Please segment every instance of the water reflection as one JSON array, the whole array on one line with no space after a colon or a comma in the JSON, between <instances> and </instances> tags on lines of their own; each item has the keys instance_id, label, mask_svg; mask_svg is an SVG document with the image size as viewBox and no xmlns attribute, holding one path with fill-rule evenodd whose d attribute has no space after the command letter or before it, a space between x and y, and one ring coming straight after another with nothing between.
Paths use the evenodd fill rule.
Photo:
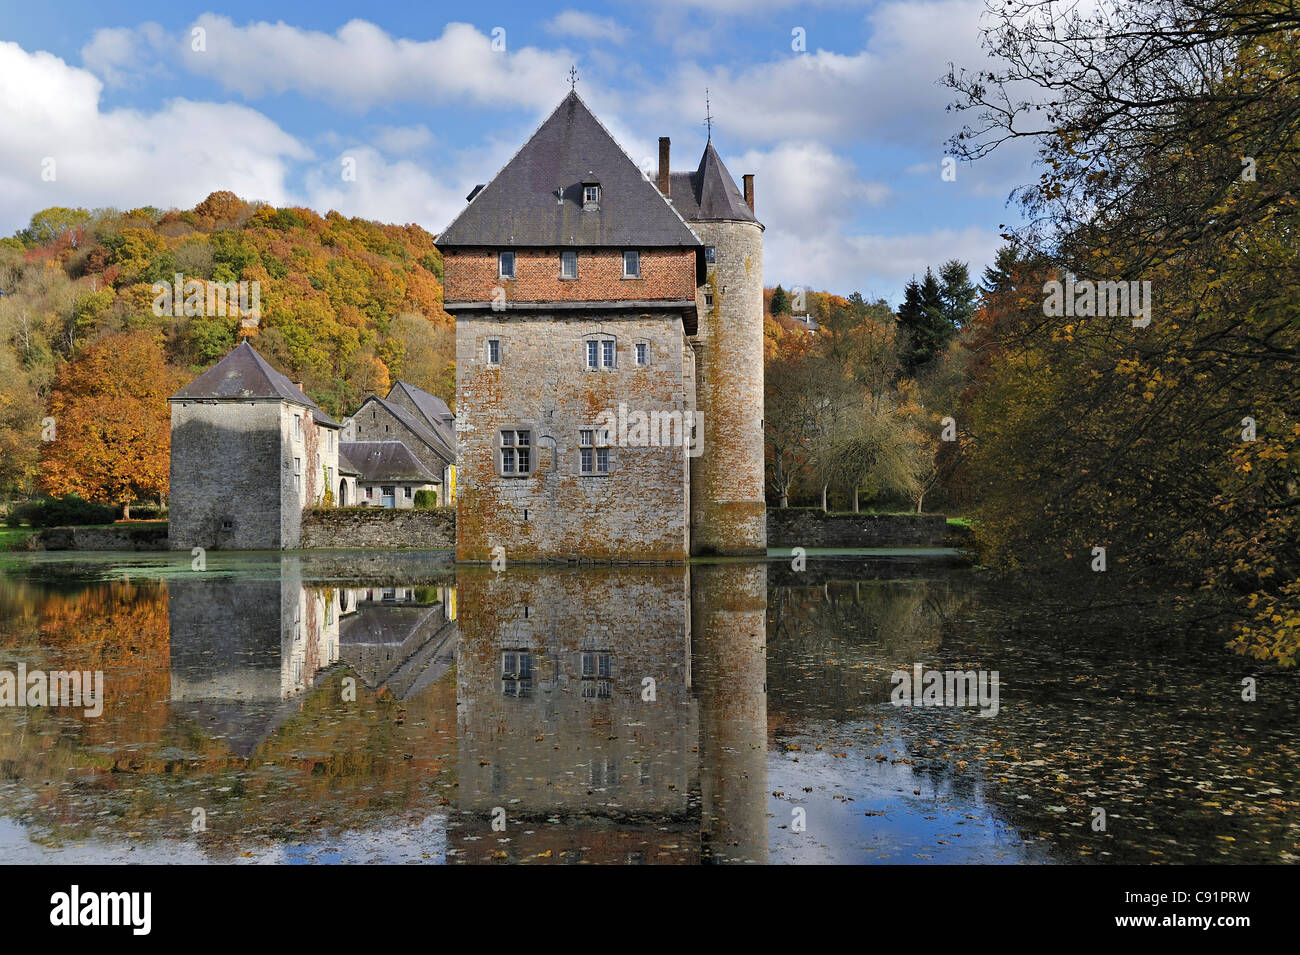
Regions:
<instances>
[{"instance_id":1,"label":"water reflection","mask_svg":"<svg viewBox=\"0 0 1300 955\"><path fill-rule=\"evenodd\" d=\"M101 669L108 692L101 719L60 707L0 708L0 858L10 861L285 861L648 863L832 861L1136 861L1155 854L1191 859L1221 858L1244 829L1253 835L1250 860L1285 861L1295 852L1295 680L1273 682L1274 700L1244 714L1202 697L1224 659L1200 648L1159 646L1159 668L1170 685L1112 700L1124 673L1157 665L1131 637L1109 639L1101 618L1085 618L1073 642L1058 623L1049 637L1014 626L1013 608L962 573L927 574L922 567L824 567L796 576L780 565L721 563L682 568L439 570L375 558L384 575L357 579L286 556L226 574L172 573L61 586L0 581L0 668ZM895 708L888 703L891 672L915 665L998 669L1006 686L999 718L982 720L971 710ZM1087 812L1098 801L1108 805L1120 832L1091 833Z\"/></svg>"}]
</instances>

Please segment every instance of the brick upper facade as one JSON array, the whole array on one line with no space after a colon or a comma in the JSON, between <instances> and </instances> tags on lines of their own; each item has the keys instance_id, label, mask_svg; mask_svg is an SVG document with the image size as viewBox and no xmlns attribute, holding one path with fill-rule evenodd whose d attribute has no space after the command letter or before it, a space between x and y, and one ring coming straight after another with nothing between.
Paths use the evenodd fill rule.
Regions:
<instances>
[{"instance_id":1,"label":"brick upper facade","mask_svg":"<svg viewBox=\"0 0 1300 955\"><path fill-rule=\"evenodd\" d=\"M691 249L627 249L640 252L640 278L624 278L622 249L590 248L558 249L519 249L515 252L515 279L500 277L498 251L449 249L444 253L445 299L450 309L457 303L491 302L498 288L503 289L506 302L644 301L649 300L694 301L696 293L696 252ZM577 279L561 279L561 250L577 253Z\"/></svg>"}]
</instances>

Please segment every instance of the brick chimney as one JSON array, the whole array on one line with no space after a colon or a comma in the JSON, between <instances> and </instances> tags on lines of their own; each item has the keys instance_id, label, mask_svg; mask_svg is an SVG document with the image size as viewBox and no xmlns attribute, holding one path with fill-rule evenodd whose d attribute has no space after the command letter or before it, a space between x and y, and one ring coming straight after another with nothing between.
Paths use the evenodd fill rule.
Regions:
<instances>
[{"instance_id":1,"label":"brick chimney","mask_svg":"<svg viewBox=\"0 0 1300 955\"><path fill-rule=\"evenodd\" d=\"M659 137L659 161L657 181L657 186L662 195L666 198L670 198L670 137Z\"/></svg>"},{"instance_id":2,"label":"brick chimney","mask_svg":"<svg viewBox=\"0 0 1300 955\"><path fill-rule=\"evenodd\" d=\"M744 198L751 211L754 212L754 174L745 174L743 177L743 184Z\"/></svg>"}]
</instances>

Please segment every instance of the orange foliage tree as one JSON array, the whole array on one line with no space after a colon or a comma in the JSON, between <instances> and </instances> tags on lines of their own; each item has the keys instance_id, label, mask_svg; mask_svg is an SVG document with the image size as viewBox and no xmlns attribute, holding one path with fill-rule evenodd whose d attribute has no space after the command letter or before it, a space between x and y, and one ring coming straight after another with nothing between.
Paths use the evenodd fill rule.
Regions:
<instances>
[{"instance_id":1,"label":"orange foliage tree","mask_svg":"<svg viewBox=\"0 0 1300 955\"><path fill-rule=\"evenodd\" d=\"M122 504L127 518L131 501L166 495L168 488L170 444L170 410L166 399L181 386L184 376L167 365L158 342L147 332L133 331L102 337L60 368L51 400L51 414L55 421L55 439L43 446L41 488L52 495L77 494L87 499Z\"/></svg>"}]
</instances>

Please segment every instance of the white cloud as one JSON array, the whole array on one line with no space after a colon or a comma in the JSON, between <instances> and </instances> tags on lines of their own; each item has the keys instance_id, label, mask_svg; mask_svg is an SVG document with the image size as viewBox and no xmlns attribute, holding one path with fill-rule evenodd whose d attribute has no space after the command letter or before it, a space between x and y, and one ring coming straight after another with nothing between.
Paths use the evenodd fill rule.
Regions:
<instances>
[{"instance_id":1,"label":"white cloud","mask_svg":"<svg viewBox=\"0 0 1300 955\"><path fill-rule=\"evenodd\" d=\"M337 156L308 170L305 179L306 205L324 214L331 209L348 216L356 216L388 223L418 223L434 233L445 227L464 205L467 191L461 184L452 186L448 177L431 175L426 165L404 160L389 162L376 150L366 145L345 150ZM344 159L354 160L355 180L343 180Z\"/></svg>"},{"instance_id":2,"label":"white cloud","mask_svg":"<svg viewBox=\"0 0 1300 955\"><path fill-rule=\"evenodd\" d=\"M864 206L880 204L893 193L886 184L862 180L852 163L820 143L809 141L785 142L768 151L752 150L726 164L735 177L751 172L755 174L755 208L761 210L759 217L770 230L802 236L815 236L836 228L855 217Z\"/></svg>"},{"instance_id":3,"label":"white cloud","mask_svg":"<svg viewBox=\"0 0 1300 955\"><path fill-rule=\"evenodd\" d=\"M148 22L134 28L119 27L98 29L81 51L83 65L103 79L108 86L114 87L135 85L148 76L165 73L165 58L160 60L160 56L172 42L159 24Z\"/></svg>"},{"instance_id":4,"label":"white cloud","mask_svg":"<svg viewBox=\"0 0 1300 955\"><path fill-rule=\"evenodd\" d=\"M185 67L249 98L292 92L356 111L398 102L422 101L496 106L553 107L566 90L565 75L574 59L569 53L544 51L534 47L513 48L508 30L504 33L505 51L494 51L492 30L485 33L466 23L448 23L436 40L419 41L393 37L378 26L363 20L351 20L332 35L283 23L254 22L240 27L224 16L203 13L193 25L206 31L205 51L184 50Z\"/></svg>"},{"instance_id":5,"label":"white cloud","mask_svg":"<svg viewBox=\"0 0 1300 955\"><path fill-rule=\"evenodd\" d=\"M821 235L806 236L769 231L764 237L765 284L801 285L813 289L827 289L845 295L857 289L869 300L879 297L887 298L895 307L899 302L903 283L914 274L921 275L927 266L936 266L949 259L955 258L970 264L972 275L978 275L1002 243L997 231L971 227L961 229L943 228L928 231L895 235L871 234L850 234L829 230Z\"/></svg>"},{"instance_id":6,"label":"white cloud","mask_svg":"<svg viewBox=\"0 0 1300 955\"><path fill-rule=\"evenodd\" d=\"M378 147L388 153L403 154L418 152L432 145L436 138L425 124L417 124L409 126L380 126L373 131L373 140Z\"/></svg>"},{"instance_id":7,"label":"white cloud","mask_svg":"<svg viewBox=\"0 0 1300 955\"><path fill-rule=\"evenodd\" d=\"M592 42L604 41L622 45L631 31L617 23L614 19L574 10L565 10L554 17L544 25L546 30L553 35L572 36Z\"/></svg>"},{"instance_id":8,"label":"white cloud","mask_svg":"<svg viewBox=\"0 0 1300 955\"><path fill-rule=\"evenodd\" d=\"M268 118L245 106L173 99L154 112L101 109L102 82L92 74L46 52L28 53L15 43L0 41L0 229L11 231L26 224L33 212L52 206L193 206L215 189L230 189L243 196L278 203L287 199L286 178L289 160L309 158L310 151ZM45 181L41 174L47 159L54 160L54 181Z\"/></svg>"}]
</instances>

